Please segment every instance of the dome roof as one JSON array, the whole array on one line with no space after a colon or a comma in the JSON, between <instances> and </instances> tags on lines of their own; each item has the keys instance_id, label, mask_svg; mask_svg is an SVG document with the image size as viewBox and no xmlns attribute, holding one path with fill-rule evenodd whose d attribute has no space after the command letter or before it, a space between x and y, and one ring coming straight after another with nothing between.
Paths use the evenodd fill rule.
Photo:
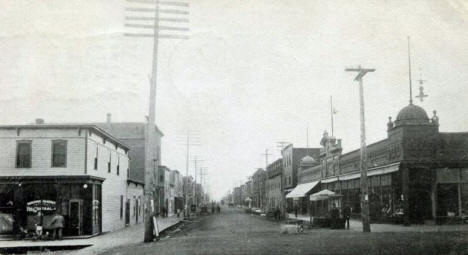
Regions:
<instances>
[{"instance_id":1,"label":"dome roof","mask_svg":"<svg viewBox=\"0 0 468 255\"><path fill-rule=\"evenodd\" d=\"M307 164L315 164L316 162L316 160L312 157L308 155L307 155L301 159L301 165L304 164L304 165Z\"/></svg>"},{"instance_id":2,"label":"dome roof","mask_svg":"<svg viewBox=\"0 0 468 255\"><path fill-rule=\"evenodd\" d=\"M411 104L405 107L399 112L395 121L395 126L408 125L425 125L430 124L430 122L427 114L425 110L421 107L416 105Z\"/></svg>"}]
</instances>

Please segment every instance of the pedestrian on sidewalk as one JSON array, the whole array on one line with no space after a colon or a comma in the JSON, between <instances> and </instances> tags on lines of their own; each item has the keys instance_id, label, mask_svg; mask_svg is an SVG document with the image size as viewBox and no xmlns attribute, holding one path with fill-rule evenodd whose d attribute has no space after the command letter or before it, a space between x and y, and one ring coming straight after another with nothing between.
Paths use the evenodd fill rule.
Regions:
<instances>
[{"instance_id":1,"label":"pedestrian on sidewalk","mask_svg":"<svg viewBox=\"0 0 468 255\"><path fill-rule=\"evenodd\" d=\"M345 220L346 229L349 229L349 224L351 213L351 208L348 204L344 207L343 212L343 216Z\"/></svg>"},{"instance_id":2,"label":"pedestrian on sidewalk","mask_svg":"<svg viewBox=\"0 0 468 255\"><path fill-rule=\"evenodd\" d=\"M52 239L56 240L57 239L61 240L62 238L62 232L64 227L65 221L63 216L57 213L56 213L52 219L51 224L51 226L53 230Z\"/></svg>"},{"instance_id":3,"label":"pedestrian on sidewalk","mask_svg":"<svg viewBox=\"0 0 468 255\"><path fill-rule=\"evenodd\" d=\"M220 212L220 206L218 204L216 208L218 215Z\"/></svg>"},{"instance_id":4,"label":"pedestrian on sidewalk","mask_svg":"<svg viewBox=\"0 0 468 255\"><path fill-rule=\"evenodd\" d=\"M333 204L331 211L331 227L332 229L336 229L338 228L339 216L339 209Z\"/></svg>"}]
</instances>

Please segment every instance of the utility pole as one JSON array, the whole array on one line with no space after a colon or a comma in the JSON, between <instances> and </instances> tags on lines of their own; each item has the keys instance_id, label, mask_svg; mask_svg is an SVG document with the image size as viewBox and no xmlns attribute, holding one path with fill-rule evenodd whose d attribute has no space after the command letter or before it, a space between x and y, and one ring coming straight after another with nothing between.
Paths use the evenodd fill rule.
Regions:
<instances>
[{"instance_id":1,"label":"utility pole","mask_svg":"<svg viewBox=\"0 0 468 255\"><path fill-rule=\"evenodd\" d=\"M268 154L268 149L265 149L265 153L260 155L266 156L265 157L265 171L268 165L268 156L273 155L269 153Z\"/></svg>"},{"instance_id":2,"label":"utility pole","mask_svg":"<svg viewBox=\"0 0 468 255\"><path fill-rule=\"evenodd\" d=\"M333 99L331 95L330 96L330 105L331 121L331 137L334 137L334 114L336 114L337 113L334 107L333 106Z\"/></svg>"},{"instance_id":3,"label":"utility pole","mask_svg":"<svg viewBox=\"0 0 468 255\"><path fill-rule=\"evenodd\" d=\"M158 52L159 38L180 39L189 39L184 35L168 34L164 35L159 33L160 30L183 31L188 31L188 28L167 26L160 26L160 22L188 22L188 19L180 18L169 20L168 18L160 17L160 13L169 13L181 15L188 15L189 12L185 10L176 10L172 8L188 7L188 3L182 2L162 2L150 0L127 0L127 2L140 6L124 8L127 13L145 13L143 14L153 13L154 17L146 16L138 16L130 15L125 17L126 22L125 27L136 29L150 29L153 33L144 33L138 32L124 33L124 36L135 37L149 37L153 39L152 65L151 76L149 77L150 87L149 112L147 124L145 130L145 190L144 194L146 207L145 211L145 227L144 242L152 242L154 239L153 226L152 228L155 203L156 198L159 202L159 194L155 192L153 176L152 171L158 167L151 166L158 163L158 159L152 145L154 142L154 132L156 120L156 99L157 77ZM157 173L156 184L159 177L159 169L157 169ZM170 9L164 9L165 5ZM151 22L145 24L140 22L147 22ZM164 7L161 10L160 5Z\"/></svg>"},{"instance_id":4,"label":"utility pole","mask_svg":"<svg viewBox=\"0 0 468 255\"><path fill-rule=\"evenodd\" d=\"M193 161L194 163L194 188L193 186L194 192L194 203L197 207L197 164L198 162L202 162L204 161L197 158L199 157L195 156L194 157Z\"/></svg>"},{"instance_id":5,"label":"utility pole","mask_svg":"<svg viewBox=\"0 0 468 255\"><path fill-rule=\"evenodd\" d=\"M199 136L198 132L195 133L189 130L186 131L186 136L182 144L187 147L186 148L186 174L187 180L184 184L185 202L184 211L184 215L186 219L190 218L189 197L189 185L188 181L189 173L189 167L190 147L193 146L200 146L201 144L199 140Z\"/></svg>"},{"instance_id":6,"label":"utility pole","mask_svg":"<svg viewBox=\"0 0 468 255\"><path fill-rule=\"evenodd\" d=\"M201 186L202 186L204 191L203 198L203 203L206 203L206 192L207 194L206 185L206 178L204 178L208 175L207 170L209 168L205 167L200 167L200 180Z\"/></svg>"},{"instance_id":7,"label":"utility pole","mask_svg":"<svg viewBox=\"0 0 468 255\"><path fill-rule=\"evenodd\" d=\"M346 68L345 71L350 72L356 72L358 73L354 80L359 82L360 111L360 119L361 141L361 155L360 159L361 177L360 181L361 191L361 213L363 228L363 232L371 232L370 226L369 205L368 189L367 170L367 149L366 145L365 124L364 96L363 95L363 82L362 78L366 73L375 71L375 69L367 69L359 67L357 68Z\"/></svg>"}]
</instances>

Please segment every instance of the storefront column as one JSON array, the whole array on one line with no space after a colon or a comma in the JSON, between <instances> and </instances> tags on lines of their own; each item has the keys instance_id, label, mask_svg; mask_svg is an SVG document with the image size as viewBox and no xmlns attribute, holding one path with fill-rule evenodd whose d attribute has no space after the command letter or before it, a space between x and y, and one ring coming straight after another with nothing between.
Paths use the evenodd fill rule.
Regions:
<instances>
[{"instance_id":1,"label":"storefront column","mask_svg":"<svg viewBox=\"0 0 468 255\"><path fill-rule=\"evenodd\" d=\"M432 211L432 215L433 219L436 219L437 215L437 179L436 174L438 173L434 172L436 173L432 176L435 176L432 181L431 196L432 208L431 206Z\"/></svg>"},{"instance_id":2,"label":"storefront column","mask_svg":"<svg viewBox=\"0 0 468 255\"><path fill-rule=\"evenodd\" d=\"M462 200L461 195L462 197L461 190L461 182L462 178L461 173L461 169L458 170L459 174L458 183L457 187L458 197L458 214L461 218L462 214Z\"/></svg>"},{"instance_id":3,"label":"storefront column","mask_svg":"<svg viewBox=\"0 0 468 255\"><path fill-rule=\"evenodd\" d=\"M402 169L402 181L403 209L404 214L403 217L403 221L405 226L406 226L410 225L409 216L409 170L407 166L403 166Z\"/></svg>"}]
</instances>

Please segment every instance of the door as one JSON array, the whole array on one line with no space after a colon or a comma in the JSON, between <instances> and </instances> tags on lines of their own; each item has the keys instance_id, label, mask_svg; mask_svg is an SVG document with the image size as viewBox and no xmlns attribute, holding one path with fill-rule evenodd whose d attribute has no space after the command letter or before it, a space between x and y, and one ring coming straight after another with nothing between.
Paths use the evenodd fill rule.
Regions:
<instances>
[{"instance_id":1,"label":"door","mask_svg":"<svg viewBox=\"0 0 468 255\"><path fill-rule=\"evenodd\" d=\"M72 235L76 235L78 236L82 234L83 217L82 212L82 205L83 201L80 199L73 199L69 201L69 223L68 225L70 230L70 234Z\"/></svg>"}]
</instances>

